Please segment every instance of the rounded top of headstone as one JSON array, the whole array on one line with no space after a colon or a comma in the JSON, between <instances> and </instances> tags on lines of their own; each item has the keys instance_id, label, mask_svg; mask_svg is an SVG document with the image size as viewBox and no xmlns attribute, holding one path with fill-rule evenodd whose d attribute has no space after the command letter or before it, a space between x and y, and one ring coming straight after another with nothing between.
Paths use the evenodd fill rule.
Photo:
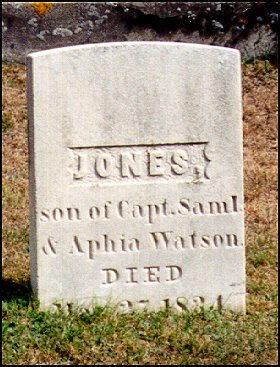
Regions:
<instances>
[{"instance_id":1,"label":"rounded top of headstone","mask_svg":"<svg viewBox=\"0 0 280 367\"><path fill-rule=\"evenodd\" d=\"M143 46L150 48L158 47L163 48L176 48L178 49L187 48L191 50L197 50L199 49L208 51L213 50L220 51L226 53L232 53L240 56L239 50L227 47L209 45L193 43L177 42L146 41L128 41L126 42L109 42L90 44L70 46L55 48L43 51L33 52L27 55L27 58L31 58L47 56L54 54L68 52L75 52L84 50L95 49L119 48L138 48Z\"/></svg>"}]
</instances>

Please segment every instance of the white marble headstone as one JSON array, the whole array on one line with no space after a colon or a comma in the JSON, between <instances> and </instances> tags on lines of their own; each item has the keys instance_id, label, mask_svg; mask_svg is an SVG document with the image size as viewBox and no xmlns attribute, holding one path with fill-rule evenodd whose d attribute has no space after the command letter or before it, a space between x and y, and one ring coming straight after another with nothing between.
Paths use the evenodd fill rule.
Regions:
<instances>
[{"instance_id":1,"label":"white marble headstone","mask_svg":"<svg viewBox=\"0 0 280 367\"><path fill-rule=\"evenodd\" d=\"M179 310L201 306L223 307L241 312L245 311L245 275L243 187L242 125L240 58L239 52L233 49L195 44L156 42L129 42L86 45L61 48L29 54L28 59L29 142L30 152L30 236L31 282L42 308L71 304L87 306L93 302L103 304L109 300L118 306L120 311L147 307L154 309L172 306Z\"/></svg>"}]
</instances>

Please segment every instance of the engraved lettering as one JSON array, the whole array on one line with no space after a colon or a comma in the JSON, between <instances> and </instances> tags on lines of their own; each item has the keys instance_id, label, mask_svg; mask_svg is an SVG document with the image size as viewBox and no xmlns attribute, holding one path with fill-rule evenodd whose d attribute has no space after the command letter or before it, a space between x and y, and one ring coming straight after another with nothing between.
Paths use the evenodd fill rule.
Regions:
<instances>
[{"instance_id":1,"label":"engraved lettering","mask_svg":"<svg viewBox=\"0 0 280 367\"><path fill-rule=\"evenodd\" d=\"M160 282L160 278L158 274L160 270L160 267L144 267L145 270L147 270L147 274L146 272L147 278L143 281L146 282Z\"/></svg>"},{"instance_id":2,"label":"engraved lettering","mask_svg":"<svg viewBox=\"0 0 280 367\"><path fill-rule=\"evenodd\" d=\"M168 248L169 246L170 240L173 232L171 231L168 231L164 232L151 232L149 233L151 240L152 238L152 243L156 249L159 249L159 247Z\"/></svg>"},{"instance_id":3,"label":"engraved lettering","mask_svg":"<svg viewBox=\"0 0 280 367\"><path fill-rule=\"evenodd\" d=\"M198 246L196 240L196 235L195 230L192 235L190 235L192 246L193 248L197 248Z\"/></svg>"},{"instance_id":4,"label":"engraved lettering","mask_svg":"<svg viewBox=\"0 0 280 367\"><path fill-rule=\"evenodd\" d=\"M202 242L201 240L201 245L203 248L207 248L210 247L210 240L209 236L202 235L204 236L201 237Z\"/></svg>"},{"instance_id":5,"label":"engraved lettering","mask_svg":"<svg viewBox=\"0 0 280 367\"><path fill-rule=\"evenodd\" d=\"M126 283L138 283L138 281L134 278L136 277L135 274L136 270L137 272L137 268L133 267L131 268L126 268L128 275L128 281L127 279Z\"/></svg>"},{"instance_id":6,"label":"engraved lettering","mask_svg":"<svg viewBox=\"0 0 280 367\"><path fill-rule=\"evenodd\" d=\"M167 203L165 199L165 202L156 204L139 205L139 204L132 205L127 201L120 201L117 206L117 216L123 219L140 219L144 218L148 224L154 224L156 220L160 217L165 217L168 212L169 208L167 207Z\"/></svg>"},{"instance_id":7,"label":"engraved lettering","mask_svg":"<svg viewBox=\"0 0 280 367\"><path fill-rule=\"evenodd\" d=\"M89 252L89 258L90 260L94 260L95 256L95 253L100 250L100 243L101 242L97 241L88 240Z\"/></svg>"},{"instance_id":8,"label":"engraved lettering","mask_svg":"<svg viewBox=\"0 0 280 367\"><path fill-rule=\"evenodd\" d=\"M161 302L165 303L164 304L165 309L167 309L171 308L170 299L168 298L161 301Z\"/></svg>"},{"instance_id":9,"label":"engraved lettering","mask_svg":"<svg viewBox=\"0 0 280 367\"><path fill-rule=\"evenodd\" d=\"M45 209L41 211L40 221L47 222L50 218L50 213L48 209Z\"/></svg>"},{"instance_id":10,"label":"engraved lettering","mask_svg":"<svg viewBox=\"0 0 280 367\"><path fill-rule=\"evenodd\" d=\"M165 167L163 157L164 159L165 153L161 150L156 150L149 152L149 175L152 176L159 176L164 175L165 171Z\"/></svg>"},{"instance_id":11,"label":"engraved lettering","mask_svg":"<svg viewBox=\"0 0 280 367\"><path fill-rule=\"evenodd\" d=\"M104 214L106 219L109 219L110 215L109 217L109 208L111 207L112 203L110 202L106 202L104 206Z\"/></svg>"},{"instance_id":12,"label":"engraved lettering","mask_svg":"<svg viewBox=\"0 0 280 367\"><path fill-rule=\"evenodd\" d=\"M83 240L83 242L76 236L73 237L73 241L70 249L69 254L78 254L84 252L88 249L88 256L89 260L94 260L98 254L109 254L113 255L122 252L139 252L140 244L139 239L133 238L126 238L124 234L116 238L112 238L107 234L103 234L98 237L98 239Z\"/></svg>"},{"instance_id":13,"label":"engraved lettering","mask_svg":"<svg viewBox=\"0 0 280 367\"><path fill-rule=\"evenodd\" d=\"M211 214L222 213L228 213L227 207L227 203L225 202L211 202L209 203L210 207L210 212ZM223 209L222 207L223 205Z\"/></svg>"},{"instance_id":14,"label":"engraved lettering","mask_svg":"<svg viewBox=\"0 0 280 367\"><path fill-rule=\"evenodd\" d=\"M100 207L96 206L92 206L89 210L89 218L92 220L105 219L109 219L110 217L110 211L112 203L109 200L108 202L104 202L106 203Z\"/></svg>"},{"instance_id":15,"label":"engraved lettering","mask_svg":"<svg viewBox=\"0 0 280 367\"><path fill-rule=\"evenodd\" d=\"M237 205L237 196L232 196L232 204L233 210L234 212L238 212Z\"/></svg>"},{"instance_id":16,"label":"engraved lettering","mask_svg":"<svg viewBox=\"0 0 280 367\"><path fill-rule=\"evenodd\" d=\"M219 234L211 235L199 235L194 231L192 234L183 236L177 236L171 231L167 231L165 232L149 232L149 239L150 237L152 247L157 250L170 249L182 250L191 249L202 249L224 247L240 247L244 245L238 242L238 237L234 234L227 234L223 235Z\"/></svg>"},{"instance_id":17,"label":"engraved lettering","mask_svg":"<svg viewBox=\"0 0 280 367\"><path fill-rule=\"evenodd\" d=\"M185 311L189 309L194 308L203 307L205 304L205 297L201 296L197 296L188 298L181 296L176 298L173 302L170 298L168 298L161 300L161 303L163 303L165 308L167 309L173 307L173 304L178 310L182 311ZM219 295L213 305L215 307L221 308L222 297L220 296Z\"/></svg>"},{"instance_id":18,"label":"engraved lettering","mask_svg":"<svg viewBox=\"0 0 280 367\"><path fill-rule=\"evenodd\" d=\"M57 243L52 237L49 237L47 241L47 245L42 247L42 249L45 255L57 256L55 255L57 255L56 247Z\"/></svg>"},{"instance_id":19,"label":"engraved lettering","mask_svg":"<svg viewBox=\"0 0 280 367\"><path fill-rule=\"evenodd\" d=\"M191 211L189 203L189 199L181 199L179 203L179 206L178 213L184 215L184 214L188 214Z\"/></svg>"},{"instance_id":20,"label":"engraved lettering","mask_svg":"<svg viewBox=\"0 0 280 367\"><path fill-rule=\"evenodd\" d=\"M129 205L127 201L120 201L118 207L118 213L121 218L126 218L128 215L128 209Z\"/></svg>"},{"instance_id":21,"label":"engraved lettering","mask_svg":"<svg viewBox=\"0 0 280 367\"><path fill-rule=\"evenodd\" d=\"M217 247L221 246L223 243L223 237L220 235L215 235L214 238L214 245Z\"/></svg>"},{"instance_id":22,"label":"engraved lettering","mask_svg":"<svg viewBox=\"0 0 280 367\"><path fill-rule=\"evenodd\" d=\"M112 172L113 166L113 157L109 154L103 153L105 154L100 154L96 159L95 170L96 168L96 173L102 178L110 176Z\"/></svg>"},{"instance_id":23,"label":"engraved lettering","mask_svg":"<svg viewBox=\"0 0 280 367\"><path fill-rule=\"evenodd\" d=\"M106 252L116 252L115 243L116 242L108 238L108 236L106 234L102 237L104 237L105 251Z\"/></svg>"},{"instance_id":24,"label":"engraved lettering","mask_svg":"<svg viewBox=\"0 0 280 367\"><path fill-rule=\"evenodd\" d=\"M183 215L193 214L198 215L218 215L216 214L222 215L234 213L238 212L237 205L237 196L232 196L228 202L224 201L220 202L216 201L202 202L197 201L193 202L188 198L183 198L179 200L178 207L178 214Z\"/></svg>"},{"instance_id":25,"label":"engraved lettering","mask_svg":"<svg viewBox=\"0 0 280 367\"><path fill-rule=\"evenodd\" d=\"M142 156L140 152L138 153L132 153L126 152L128 153L121 153L120 158L121 156L121 173L122 177L129 177L130 172L133 176L141 176L142 174Z\"/></svg>"},{"instance_id":26,"label":"engraved lettering","mask_svg":"<svg viewBox=\"0 0 280 367\"><path fill-rule=\"evenodd\" d=\"M80 216L80 212L79 209L75 208L56 208L52 210L47 209L43 209L40 213L41 214L40 219L40 221L46 222L51 221L58 222L65 221L63 222L72 221L79 221L81 220Z\"/></svg>"},{"instance_id":27,"label":"engraved lettering","mask_svg":"<svg viewBox=\"0 0 280 367\"><path fill-rule=\"evenodd\" d=\"M94 206L90 208L89 211L89 217L94 220L100 217L100 209L97 207Z\"/></svg>"},{"instance_id":28,"label":"engraved lettering","mask_svg":"<svg viewBox=\"0 0 280 367\"><path fill-rule=\"evenodd\" d=\"M82 248L81 244L80 244L77 236L74 236L72 245L73 245L69 253L71 254L78 255L83 255L84 253L83 249Z\"/></svg>"},{"instance_id":29,"label":"engraved lettering","mask_svg":"<svg viewBox=\"0 0 280 367\"><path fill-rule=\"evenodd\" d=\"M167 278L166 281L168 282L177 280L181 278L182 276L182 269L178 266L173 265L171 266L166 266L166 270L168 270L167 274Z\"/></svg>"},{"instance_id":30,"label":"engraved lettering","mask_svg":"<svg viewBox=\"0 0 280 367\"><path fill-rule=\"evenodd\" d=\"M149 224L155 223L154 222L154 221L156 217L160 212L160 207L157 205L149 205L147 206L148 208L148 212Z\"/></svg>"},{"instance_id":31,"label":"engraved lettering","mask_svg":"<svg viewBox=\"0 0 280 367\"><path fill-rule=\"evenodd\" d=\"M193 305L196 307L201 307L203 306L205 301L204 297L198 296L197 296L193 298L192 301Z\"/></svg>"},{"instance_id":32,"label":"engraved lettering","mask_svg":"<svg viewBox=\"0 0 280 367\"><path fill-rule=\"evenodd\" d=\"M163 212L164 216L169 216L171 213L171 209L167 200L166 201L166 198L162 204Z\"/></svg>"},{"instance_id":33,"label":"engraved lettering","mask_svg":"<svg viewBox=\"0 0 280 367\"><path fill-rule=\"evenodd\" d=\"M55 208L52 213L53 217L54 220L57 221L61 220L63 217L63 210L59 208Z\"/></svg>"},{"instance_id":34,"label":"engraved lettering","mask_svg":"<svg viewBox=\"0 0 280 367\"><path fill-rule=\"evenodd\" d=\"M128 250L131 251L139 251L139 249L140 243L138 239L134 238L132 239L131 239L128 245Z\"/></svg>"},{"instance_id":35,"label":"engraved lettering","mask_svg":"<svg viewBox=\"0 0 280 367\"><path fill-rule=\"evenodd\" d=\"M127 240L123 234L120 238L121 247L121 251L125 252L129 251L134 252L138 252L139 250L140 244L139 240L135 238L129 239Z\"/></svg>"},{"instance_id":36,"label":"engraved lettering","mask_svg":"<svg viewBox=\"0 0 280 367\"><path fill-rule=\"evenodd\" d=\"M227 241L227 246L231 246L230 247L234 246L238 246L238 240L236 235L234 234L228 234L226 235Z\"/></svg>"},{"instance_id":37,"label":"engraved lettering","mask_svg":"<svg viewBox=\"0 0 280 367\"><path fill-rule=\"evenodd\" d=\"M194 214L204 214L204 211L203 204L199 202L195 202L194 204L193 211Z\"/></svg>"},{"instance_id":38,"label":"engraved lettering","mask_svg":"<svg viewBox=\"0 0 280 367\"><path fill-rule=\"evenodd\" d=\"M143 207L139 205L135 205L133 208L133 218L143 218L145 216L144 209Z\"/></svg>"},{"instance_id":39,"label":"engraved lettering","mask_svg":"<svg viewBox=\"0 0 280 367\"><path fill-rule=\"evenodd\" d=\"M184 150L177 150L173 153L171 161L175 164L172 164L171 166L171 170L178 175L181 175L188 171L189 166L188 165L188 155L186 151Z\"/></svg>"},{"instance_id":40,"label":"engraved lettering","mask_svg":"<svg viewBox=\"0 0 280 367\"><path fill-rule=\"evenodd\" d=\"M133 303L131 301L125 300L120 302L119 302L117 306L118 306L120 312L127 312L133 308Z\"/></svg>"},{"instance_id":41,"label":"engraved lettering","mask_svg":"<svg viewBox=\"0 0 280 367\"><path fill-rule=\"evenodd\" d=\"M83 154L81 153L77 155L77 171L73 173L73 178L75 179L79 179L87 175L88 171L88 159L87 154Z\"/></svg>"},{"instance_id":42,"label":"engraved lettering","mask_svg":"<svg viewBox=\"0 0 280 367\"><path fill-rule=\"evenodd\" d=\"M186 243L184 238L180 236L177 236L174 241L175 248L179 250L180 248L181 250L184 249L186 247Z\"/></svg>"},{"instance_id":43,"label":"engraved lettering","mask_svg":"<svg viewBox=\"0 0 280 367\"><path fill-rule=\"evenodd\" d=\"M139 284L140 282L149 283L159 283L160 281L167 282L172 282L180 280L182 277L182 268L176 265L169 265L164 267L156 266L147 266L142 268L132 267L127 267L124 269L115 269L111 268L101 270L106 273L106 281L101 284L109 284L114 283L118 281L122 281L128 284Z\"/></svg>"},{"instance_id":44,"label":"engraved lettering","mask_svg":"<svg viewBox=\"0 0 280 367\"><path fill-rule=\"evenodd\" d=\"M80 217L80 213L78 209L76 208L67 208L67 216L68 220L72 221L77 220L77 221L81 220Z\"/></svg>"},{"instance_id":45,"label":"engraved lettering","mask_svg":"<svg viewBox=\"0 0 280 367\"><path fill-rule=\"evenodd\" d=\"M176 303L178 307L182 310L187 310L187 304L188 302L186 298L184 297L179 297L176 299Z\"/></svg>"},{"instance_id":46,"label":"engraved lettering","mask_svg":"<svg viewBox=\"0 0 280 367\"><path fill-rule=\"evenodd\" d=\"M195 308L200 308L204 306L207 300L207 304L211 305L221 311L222 305L222 295L218 295L214 302L210 302L209 298L208 300L203 296L196 296L188 298L182 296L176 297L173 301L171 298L167 298L160 300L160 304L166 309L169 309L173 307L177 308L180 311L184 311ZM128 311L134 308L144 309L151 302L148 300L132 300L134 301L126 300L121 300L117 305L121 311Z\"/></svg>"},{"instance_id":47,"label":"engraved lettering","mask_svg":"<svg viewBox=\"0 0 280 367\"><path fill-rule=\"evenodd\" d=\"M206 156L205 150L208 143L204 142L198 142L196 143L172 144L164 144L156 146L147 146L143 145L120 147L73 147L68 149L70 153L71 160L68 167L71 174L73 184L88 185L117 183L123 183L128 182L132 183L147 182L165 182L169 180L189 183L204 182L210 179L206 174L207 167L210 161Z\"/></svg>"},{"instance_id":48,"label":"engraved lettering","mask_svg":"<svg viewBox=\"0 0 280 367\"><path fill-rule=\"evenodd\" d=\"M108 269L102 269L103 272L105 272L105 281L101 284L111 284L116 282L119 278L119 274L117 270L110 268Z\"/></svg>"}]
</instances>

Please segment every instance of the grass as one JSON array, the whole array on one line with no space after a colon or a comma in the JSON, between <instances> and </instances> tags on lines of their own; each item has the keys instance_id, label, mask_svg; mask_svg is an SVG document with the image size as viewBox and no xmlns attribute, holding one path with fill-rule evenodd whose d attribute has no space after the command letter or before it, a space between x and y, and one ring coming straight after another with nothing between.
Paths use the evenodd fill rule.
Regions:
<instances>
[{"instance_id":1,"label":"grass","mask_svg":"<svg viewBox=\"0 0 280 367\"><path fill-rule=\"evenodd\" d=\"M200 309L178 313L171 310L155 312L136 312L119 315L113 307L97 307L80 315L74 310L65 311L59 310L53 313L40 311L29 286L28 217L28 175L27 116L25 86L25 66L6 63L2 64L3 84L2 115L3 150L2 199L3 220L2 225L3 232L2 343L2 364L7 365L25 364L84 365L107 364L128 365L132 364L225 365L277 365L278 317L277 304L278 300L277 277L278 258L277 253L277 138L277 86L278 68L267 61L256 61L243 64L244 152L244 170L246 233L247 310L246 315L238 315L226 310Z\"/></svg>"},{"instance_id":2,"label":"grass","mask_svg":"<svg viewBox=\"0 0 280 367\"><path fill-rule=\"evenodd\" d=\"M113 308L97 307L91 313L87 313L77 316L75 312L68 314L59 312L55 313L39 312L36 303L22 299L3 303L3 343L6 347L5 356L8 363L27 364L37 363L44 364L57 363L66 364L188 364L259 364L263 362L263 354L270 355L277 349L277 342L273 335L276 319L273 314L264 316L261 312L245 316L236 315L225 311L221 313L215 310L186 312L180 314L170 311L164 311L144 313L134 312L135 313L117 315Z\"/></svg>"}]
</instances>

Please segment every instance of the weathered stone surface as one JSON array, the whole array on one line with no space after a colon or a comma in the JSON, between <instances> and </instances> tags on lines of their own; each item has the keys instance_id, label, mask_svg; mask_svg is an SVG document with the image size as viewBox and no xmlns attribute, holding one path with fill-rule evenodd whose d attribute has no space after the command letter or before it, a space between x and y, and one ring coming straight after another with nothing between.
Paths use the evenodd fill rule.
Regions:
<instances>
[{"instance_id":1,"label":"weathered stone surface","mask_svg":"<svg viewBox=\"0 0 280 367\"><path fill-rule=\"evenodd\" d=\"M87 305L94 300L101 303L111 297L121 310L149 307L154 308L173 306L180 310L197 306L221 306L238 311L245 310L245 290L242 133L240 66L240 53L233 49L193 44L153 42L130 42L79 46L51 50L28 55L28 77L30 160L30 249L32 286L43 307L74 303Z\"/></svg>"},{"instance_id":2,"label":"weathered stone surface","mask_svg":"<svg viewBox=\"0 0 280 367\"><path fill-rule=\"evenodd\" d=\"M278 2L210 2L206 3L198 2L112 2L102 3L51 3L48 7L34 8L34 3L4 3L2 15L2 56L5 61L15 61L25 63L26 55L31 52L72 45L121 41L170 41L207 44L229 47L238 49L244 59L255 57L277 57L278 41Z\"/></svg>"}]
</instances>

